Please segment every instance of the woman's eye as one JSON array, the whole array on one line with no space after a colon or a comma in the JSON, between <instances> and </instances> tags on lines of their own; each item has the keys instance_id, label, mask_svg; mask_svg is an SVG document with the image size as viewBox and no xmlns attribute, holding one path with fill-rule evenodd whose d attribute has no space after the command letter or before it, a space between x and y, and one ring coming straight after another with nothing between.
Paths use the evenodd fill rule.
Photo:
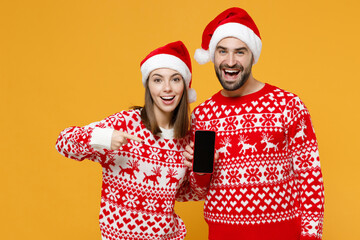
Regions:
<instances>
[{"instance_id":1,"label":"woman's eye","mask_svg":"<svg viewBox=\"0 0 360 240\"><path fill-rule=\"evenodd\" d=\"M177 82L180 81L180 78L176 77L177 78L173 78L173 81Z\"/></svg>"},{"instance_id":2,"label":"woman's eye","mask_svg":"<svg viewBox=\"0 0 360 240\"><path fill-rule=\"evenodd\" d=\"M156 78L152 80L156 83L160 83L161 81L161 79L160 78Z\"/></svg>"}]
</instances>

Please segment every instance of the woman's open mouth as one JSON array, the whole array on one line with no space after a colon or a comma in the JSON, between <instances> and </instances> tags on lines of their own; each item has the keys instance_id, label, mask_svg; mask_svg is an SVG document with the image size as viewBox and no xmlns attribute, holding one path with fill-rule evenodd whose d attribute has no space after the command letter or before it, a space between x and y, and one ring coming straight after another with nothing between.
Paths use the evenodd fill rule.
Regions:
<instances>
[{"instance_id":1,"label":"woman's open mouth","mask_svg":"<svg viewBox=\"0 0 360 240\"><path fill-rule=\"evenodd\" d=\"M175 98L175 96L162 96L164 97L159 97L161 98L163 103L168 105L173 103Z\"/></svg>"}]
</instances>

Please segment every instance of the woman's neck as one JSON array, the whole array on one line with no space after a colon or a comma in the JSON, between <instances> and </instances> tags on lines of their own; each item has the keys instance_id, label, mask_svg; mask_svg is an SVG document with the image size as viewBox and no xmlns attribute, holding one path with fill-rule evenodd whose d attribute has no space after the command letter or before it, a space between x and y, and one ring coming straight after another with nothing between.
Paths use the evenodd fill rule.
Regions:
<instances>
[{"instance_id":1,"label":"woman's neck","mask_svg":"<svg viewBox=\"0 0 360 240\"><path fill-rule=\"evenodd\" d=\"M172 111L171 113L164 112L157 108L154 108L154 113L158 126L165 129L169 129L173 126L171 126L171 120L173 115Z\"/></svg>"}]
</instances>

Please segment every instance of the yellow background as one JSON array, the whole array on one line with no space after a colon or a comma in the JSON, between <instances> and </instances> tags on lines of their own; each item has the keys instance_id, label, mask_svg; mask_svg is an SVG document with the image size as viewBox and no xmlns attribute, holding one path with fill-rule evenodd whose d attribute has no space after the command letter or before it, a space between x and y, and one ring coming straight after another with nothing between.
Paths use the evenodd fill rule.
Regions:
<instances>
[{"instance_id":1,"label":"yellow background","mask_svg":"<svg viewBox=\"0 0 360 240\"><path fill-rule=\"evenodd\" d=\"M0 170L1 198L0 239L70 240L75 239L100 240L98 221L101 181L101 167L87 160L81 163L62 157L55 149L55 142L60 131L69 126L77 125L82 126L134 105L142 105L144 95L139 64L149 51L172 41L181 40L187 45L192 57L196 48L200 47L202 31L208 22L219 13L229 7L238 6L245 8L258 24L263 41L263 49L259 62L254 68L254 75L258 80L275 85L298 94L309 108L318 139L326 194L324 233L324 240L360 240L359 177L360 160L358 155L360 143L359 118L359 70L359 42L360 6L358 0L303 0L299 1L279 0L248 0L240 1L220 0L145 1L99 0L0 0L0 137L1 165ZM202 203L177 203L176 210L186 223L188 230L187 240L207 239L207 226L202 217ZM201 66L193 61L193 87L197 90L198 99L192 108L220 89L211 63Z\"/></svg>"}]
</instances>

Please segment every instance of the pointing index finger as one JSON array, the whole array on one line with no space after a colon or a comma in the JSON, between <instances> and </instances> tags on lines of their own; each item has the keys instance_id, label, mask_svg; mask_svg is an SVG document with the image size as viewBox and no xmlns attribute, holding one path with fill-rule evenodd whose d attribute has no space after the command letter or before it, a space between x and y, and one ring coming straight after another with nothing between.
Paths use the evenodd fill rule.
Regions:
<instances>
[{"instance_id":1,"label":"pointing index finger","mask_svg":"<svg viewBox=\"0 0 360 240\"><path fill-rule=\"evenodd\" d=\"M128 139L130 139L140 143L144 141L140 138L136 136L123 132L123 136Z\"/></svg>"}]
</instances>

